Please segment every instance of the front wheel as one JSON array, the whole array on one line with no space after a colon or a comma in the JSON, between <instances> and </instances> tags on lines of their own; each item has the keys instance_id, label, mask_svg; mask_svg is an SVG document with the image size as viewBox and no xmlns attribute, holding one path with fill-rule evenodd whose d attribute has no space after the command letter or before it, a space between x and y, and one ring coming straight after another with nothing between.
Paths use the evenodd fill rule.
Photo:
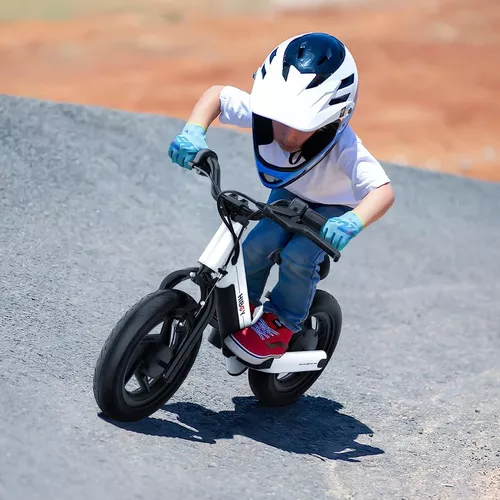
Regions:
<instances>
[{"instance_id":1,"label":"front wheel","mask_svg":"<svg viewBox=\"0 0 500 500\"><path fill-rule=\"evenodd\" d=\"M108 417L120 421L135 421L149 416L161 407L179 388L187 376L196 358L202 338L197 341L186 360L179 368L169 383L162 377L177 354L179 345L193 330L192 312L196 309L197 303L190 295L178 290L158 290L143 298L129 310L115 326L103 347L95 369L93 386L95 399L102 412Z\"/></svg>"},{"instance_id":2,"label":"front wheel","mask_svg":"<svg viewBox=\"0 0 500 500\"><path fill-rule=\"evenodd\" d=\"M262 403L268 406L281 406L290 404L306 392L320 376L330 360L337 345L341 331L342 319L341 309L335 298L323 290L317 290L307 318L302 331L296 333L292 338L288 351L321 350L326 351L327 359L325 365L321 370L316 371L282 374L271 374L249 369L248 378L251 390L257 399Z\"/></svg>"}]
</instances>

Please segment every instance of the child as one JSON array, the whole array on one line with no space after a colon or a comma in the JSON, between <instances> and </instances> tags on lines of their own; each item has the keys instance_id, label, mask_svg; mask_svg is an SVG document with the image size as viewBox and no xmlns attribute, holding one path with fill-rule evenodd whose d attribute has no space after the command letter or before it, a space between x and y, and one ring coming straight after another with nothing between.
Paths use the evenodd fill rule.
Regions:
<instances>
[{"instance_id":1,"label":"child","mask_svg":"<svg viewBox=\"0 0 500 500\"><path fill-rule=\"evenodd\" d=\"M287 39L272 51L254 75L254 84L250 94L231 86L213 86L205 92L195 106L182 132L170 144L169 158L186 169L197 152L208 147L205 138L207 129L218 115L221 122L252 129L257 172L262 183L271 189L268 203L281 199L302 198L312 208L328 219L320 234L340 251L363 229L382 217L393 204L394 196L390 181L379 162L370 154L348 124L357 103L358 75L354 59L343 43L333 36L323 33L308 33ZM239 358L256 365L271 357L278 357L285 353L293 333L301 329L300 325L307 317L319 279L318 268L326 253L306 237L290 233L265 217L250 231L242 246L250 301L253 307L258 306L273 263L267 258L274 249L282 248L278 282L264 306L264 314L256 323L227 337L225 343Z\"/></svg>"}]
</instances>

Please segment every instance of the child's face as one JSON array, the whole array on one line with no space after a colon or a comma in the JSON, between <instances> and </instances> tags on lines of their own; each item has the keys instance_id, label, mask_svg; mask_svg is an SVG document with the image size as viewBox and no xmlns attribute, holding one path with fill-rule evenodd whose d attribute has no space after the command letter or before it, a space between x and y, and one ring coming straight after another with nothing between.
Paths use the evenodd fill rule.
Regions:
<instances>
[{"instance_id":1,"label":"child's face","mask_svg":"<svg viewBox=\"0 0 500 500\"><path fill-rule=\"evenodd\" d=\"M284 151L291 153L301 149L302 145L314 134L314 131L310 132L305 132L294 129L272 119L272 123L274 139Z\"/></svg>"}]
</instances>

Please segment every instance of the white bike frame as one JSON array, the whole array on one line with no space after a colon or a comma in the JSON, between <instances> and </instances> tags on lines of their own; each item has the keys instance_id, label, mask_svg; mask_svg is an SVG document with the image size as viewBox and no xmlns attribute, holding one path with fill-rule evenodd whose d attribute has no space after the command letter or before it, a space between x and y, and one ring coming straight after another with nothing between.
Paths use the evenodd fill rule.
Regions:
<instances>
[{"instance_id":1,"label":"white bike frame","mask_svg":"<svg viewBox=\"0 0 500 500\"><path fill-rule=\"evenodd\" d=\"M239 241L240 249L239 257L234 265L231 261L230 256L234 246L233 236L225 224L223 222L197 261L216 273L224 275L215 285L220 290L225 290L228 305L237 304L239 328L244 328L253 324L262 316L262 305L254 311L253 318L250 313L249 301L243 253ZM225 357L227 372L235 376L242 373L250 366L254 369L268 373L286 373L321 370L327 358L325 351L320 350L300 351L288 352L278 358L272 358L259 365L255 366L243 363L234 355ZM242 224L229 220L237 237L241 236L245 228Z\"/></svg>"},{"instance_id":2,"label":"white bike frame","mask_svg":"<svg viewBox=\"0 0 500 500\"><path fill-rule=\"evenodd\" d=\"M217 282L216 287L221 289L226 288L233 287L234 293L234 299L238 307L239 328L244 328L252 323L252 318L250 314L249 301L244 262L244 258L241 252L235 265L228 261L231 253L234 247L233 237L226 225L222 223L203 253L198 260L199 263L204 265L214 272L219 273L223 270L227 273ZM241 223L230 221L236 235L240 236L244 229Z\"/></svg>"}]
</instances>

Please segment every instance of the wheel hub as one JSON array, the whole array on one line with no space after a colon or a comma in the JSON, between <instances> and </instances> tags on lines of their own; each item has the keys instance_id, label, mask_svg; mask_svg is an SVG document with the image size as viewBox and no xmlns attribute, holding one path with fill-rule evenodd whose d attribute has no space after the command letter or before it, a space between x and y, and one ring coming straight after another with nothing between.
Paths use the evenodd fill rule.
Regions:
<instances>
[{"instance_id":1,"label":"wheel hub","mask_svg":"<svg viewBox=\"0 0 500 500\"><path fill-rule=\"evenodd\" d=\"M154 354L146 363L144 373L148 376L154 379L160 376L167 369L169 364L172 359L173 355L172 349L168 346L165 346L156 352Z\"/></svg>"}]
</instances>

